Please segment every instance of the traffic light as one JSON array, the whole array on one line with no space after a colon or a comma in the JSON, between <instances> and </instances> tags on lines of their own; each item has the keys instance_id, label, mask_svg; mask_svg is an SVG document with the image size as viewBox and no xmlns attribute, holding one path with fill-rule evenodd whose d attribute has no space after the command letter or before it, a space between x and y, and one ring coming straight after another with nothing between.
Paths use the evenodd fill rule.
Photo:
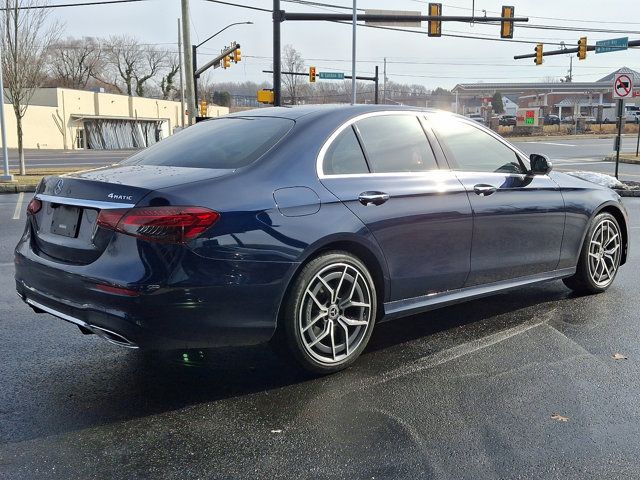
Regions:
<instances>
[{"instance_id":1,"label":"traffic light","mask_svg":"<svg viewBox=\"0 0 640 480\"><path fill-rule=\"evenodd\" d=\"M231 61L231 57L228 55L223 58L223 68L226 69L230 67Z\"/></svg>"},{"instance_id":2,"label":"traffic light","mask_svg":"<svg viewBox=\"0 0 640 480\"><path fill-rule=\"evenodd\" d=\"M536 53L535 64L540 66L543 62L543 44L539 42L535 48L535 55Z\"/></svg>"},{"instance_id":3,"label":"traffic light","mask_svg":"<svg viewBox=\"0 0 640 480\"><path fill-rule=\"evenodd\" d=\"M316 67L314 66L310 67L309 68L309 82L311 83L315 83L316 81Z\"/></svg>"},{"instance_id":4,"label":"traffic light","mask_svg":"<svg viewBox=\"0 0 640 480\"><path fill-rule=\"evenodd\" d=\"M512 21L501 21L501 38L509 38L507 39L513 38L514 22ZM502 18L514 18L514 10L515 10L513 6L502 6Z\"/></svg>"},{"instance_id":5,"label":"traffic light","mask_svg":"<svg viewBox=\"0 0 640 480\"><path fill-rule=\"evenodd\" d=\"M428 20L428 37L441 37L441 30L442 22L438 20ZM438 3L429 3L428 10L430 16L442 16L442 4Z\"/></svg>"},{"instance_id":6,"label":"traffic light","mask_svg":"<svg viewBox=\"0 0 640 480\"><path fill-rule=\"evenodd\" d=\"M241 51L239 48L235 50L233 54L233 59L236 64L240 62L241 60Z\"/></svg>"},{"instance_id":7,"label":"traffic light","mask_svg":"<svg viewBox=\"0 0 640 480\"><path fill-rule=\"evenodd\" d=\"M582 60L586 59L587 55L587 37L581 37L578 43L578 57L581 61Z\"/></svg>"}]
</instances>

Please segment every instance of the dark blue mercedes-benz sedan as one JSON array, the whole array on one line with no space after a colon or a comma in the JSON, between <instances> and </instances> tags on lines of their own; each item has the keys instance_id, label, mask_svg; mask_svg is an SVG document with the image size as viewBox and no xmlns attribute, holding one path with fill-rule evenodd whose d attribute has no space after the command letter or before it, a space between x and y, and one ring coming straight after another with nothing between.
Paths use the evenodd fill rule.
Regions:
<instances>
[{"instance_id":1,"label":"dark blue mercedes-benz sedan","mask_svg":"<svg viewBox=\"0 0 640 480\"><path fill-rule=\"evenodd\" d=\"M493 132L470 120L444 112L385 106L311 106L295 108L266 108L199 123L113 166L43 179L29 205L26 228L15 252L17 292L37 312L49 313L113 343L130 348L172 349L254 344L269 341L316 374L337 371L351 364L365 348L376 323L542 281L562 279L571 290L598 293L609 288L628 253L627 215L618 195L612 190L551 170L549 159L539 155L526 156Z\"/></svg>"}]
</instances>

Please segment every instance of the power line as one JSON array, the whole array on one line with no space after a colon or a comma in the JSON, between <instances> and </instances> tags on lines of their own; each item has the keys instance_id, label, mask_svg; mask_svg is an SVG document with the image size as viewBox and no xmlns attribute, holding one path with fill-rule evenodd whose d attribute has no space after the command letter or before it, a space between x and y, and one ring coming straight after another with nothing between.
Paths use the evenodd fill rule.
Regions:
<instances>
[{"instance_id":1,"label":"power line","mask_svg":"<svg viewBox=\"0 0 640 480\"><path fill-rule=\"evenodd\" d=\"M101 0L99 1L85 2L79 3L75 3L57 4L51 5L47 4L43 5L19 6L12 8L0 8L0 11L23 10L46 9L63 8L72 7L91 6L112 4L133 3L148 1L150 0Z\"/></svg>"},{"instance_id":2,"label":"power line","mask_svg":"<svg viewBox=\"0 0 640 480\"><path fill-rule=\"evenodd\" d=\"M253 6L245 5L219 0L205 0L212 3L214 3L221 4L231 6L248 9L252 10L265 12L272 13L272 9L267 9Z\"/></svg>"}]
</instances>

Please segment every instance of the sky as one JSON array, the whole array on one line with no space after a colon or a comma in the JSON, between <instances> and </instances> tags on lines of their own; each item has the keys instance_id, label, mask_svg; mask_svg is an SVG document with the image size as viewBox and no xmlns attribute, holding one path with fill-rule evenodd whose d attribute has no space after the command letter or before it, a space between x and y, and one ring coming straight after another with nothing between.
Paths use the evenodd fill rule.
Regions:
<instances>
[{"instance_id":1,"label":"sky","mask_svg":"<svg viewBox=\"0 0 640 480\"><path fill-rule=\"evenodd\" d=\"M498 15L503 4L514 5L516 16L528 16L530 25L579 27L581 31L538 30L516 25L514 39L531 43L504 42L446 37L430 38L423 34L407 33L357 27L357 71L359 75L372 75L376 64L383 70L383 60L387 57L387 77L395 82L423 84L430 89L441 87L449 89L459 83L511 81L515 82L540 81L549 77L564 77L569 70L570 55L547 57L543 66L535 66L532 59L514 60L513 55L533 53L536 42L545 42L545 50L558 49L560 41L573 48L581 36L586 35L590 45L600 40L627 36L631 39L640 39L640 7L638 0L591 1L587 0L475 0L475 14ZM203 0L191 0L192 43L198 43L230 23L252 20L253 25L233 26L200 48L198 62L202 65L233 40L242 45L243 61L226 70L217 69L210 74L210 81L270 81L270 75L261 72L271 67L272 45L272 23L270 13L222 5ZM177 19L181 16L180 0L148 0L141 3L52 9L50 19L62 22L65 36L90 36L105 37L116 34L127 34L170 51L177 51ZM285 22L282 26L282 45L291 44L300 52L307 66L316 66L319 71L335 71L349 73L351 68L351 26L326 22ZM640 48L598 55L591 51L585 61L573 60L574 81L595 81L622 66L640 70ZM357 8L419 11L426 15L428 0L358 0ZM443 33L499 38L499 26L462 23L444 23L442 29ZM471 15L472 0L442 0L444 15ZM348 12L344 10L306 6L282 1L281 9L294 12ZM235 3L270 9L272 0L226 0ZM351 0L317 0L323 3L351 7ZM593 28L619 30L629 33L589 32ZM84 0L50 0L48 4L65 3ZM416 31L426 32L426 24Z\"/></svg>"}]
</instances>

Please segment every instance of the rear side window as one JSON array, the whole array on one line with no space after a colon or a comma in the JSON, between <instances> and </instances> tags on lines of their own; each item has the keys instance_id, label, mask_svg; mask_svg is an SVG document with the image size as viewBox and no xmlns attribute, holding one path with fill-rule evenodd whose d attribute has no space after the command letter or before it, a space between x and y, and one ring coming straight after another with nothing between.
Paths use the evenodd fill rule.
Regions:
<instances>
[{"instance_id":1,"label":"rear side window","mask_svg":"<svg viewBox=\"0 0 640 480\"><path fill-rule=\"evenodd\" d=\"M417 117L413 115L387 115L366 118L355 123L361 136L370 166L374 173L409 172L415 172L432 170L438 168L435 158L423 129Z\"/></svg>"},{"instance_id":2,"label":"rear side window","mask_svg":"<svg viewBox=\"0 0 640 480\"><path fill-rule=\"evenodd\" d=\"M136 154L121 163L125 165L149 165L222 169L236 169L250 164L259 158L284 136L294 126L294 120L270 117L225 117L202 122L190 127Z\"/></svg>"},{"instance_id":3,"label":"rear side window","mask_svg":"<svg viewBox=\"0 0 640 480\"><path fill-rule=\"evenodd\" d=\"M348 127L340 133L336 139L331 144L324 157L323 164L323 172L328 175L343 174L354 174L369 173L369 171L362 149L354 132L352 127Z\"/></svg>"}]
</instances>

